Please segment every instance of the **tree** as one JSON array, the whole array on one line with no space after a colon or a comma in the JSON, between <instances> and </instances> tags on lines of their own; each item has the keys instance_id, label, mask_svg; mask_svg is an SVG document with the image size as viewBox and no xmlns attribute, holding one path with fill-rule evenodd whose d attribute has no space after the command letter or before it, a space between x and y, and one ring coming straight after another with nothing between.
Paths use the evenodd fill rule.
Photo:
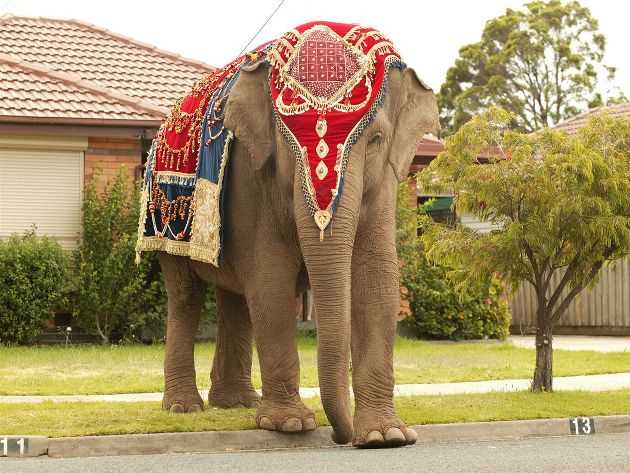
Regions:
<instances>
[{"instance_id":1,"label":"tree","mask_svg":"<svg viewBox=\"0 0 630 473\"><path fill-rule=\"evenodd\" d=\"M482 278L489 273L497 275L515 290L525 280L533 285L537 297L536 332L536 365L532 387L536 391L552 391L552 329L577 295L587 287L594 284L603 265L630 254L630 121L597 115L575 137L548 129L529 135L509 130L508 126L515 119L511 114L497 109L492 109L468 122L446 141L446 149L420 176L422 188L440 192L453 192L457 212L469 212L494 225L495 230L487 234L479 234L464 228L433 225L423 235L428 257L453 267L453 275L462 284ZM560 273L560 283L553 288L551 281L555 273ZM481 165L478 155L495 155Z\"/></svg>"},{"instance_id":2,"label":"tree","mask_svg":"<svg viewBox=\"0 0 630 473\"><path fill-rule=\"evenodd\" d=\"M474 115L494 105L514 113L514 126L523 131L531 131L550 126L575 114L597 100L595 90L599 76L606 70L610 81L614 78L615 69L602 65L605 48L605 37L598 32L598 23L589 10L575 1L564 3L559 0L529 2L522 10L507 9L505 14L487 22L479 42L462 47L454 64L447 72L446 81L441 87L438 99L440 107L442 127L448 132L454 132Z\"/></svg>"},{"instance_id":3,"label":"tree","mask_svg":"<svg viewBox=\"0 0 630 473\"><path fill-rule=\"evenodd\" d=\"M142 327L149 325L162 325L166 312L166 297L155 253L144 257L140 265L134 264L139 215L139 186L132 186L125 168L121 169L101 193L96 188L97 179L93 178L86 187L83 205L83 238L75 254L76 274L76 289L73 299L73 314L82 328L98 335L104 344L112 342L112 335L129 340L136 339Z\"/></svg>"}]
</instances>

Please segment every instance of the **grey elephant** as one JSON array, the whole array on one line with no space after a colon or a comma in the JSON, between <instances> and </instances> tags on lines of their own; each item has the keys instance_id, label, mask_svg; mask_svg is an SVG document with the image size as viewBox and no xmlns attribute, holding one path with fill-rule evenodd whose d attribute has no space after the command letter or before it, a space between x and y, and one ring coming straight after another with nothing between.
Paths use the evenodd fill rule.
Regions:
<instances>
[{"instance_id":1,"label":"grey elephant","mask_svg":"<svg viewBox=\"0 0 630 473\"><path fill-rule=\"evenodd\" d=\"M304 405L299 394L299 362L296 341L296 316L299 298L310 286L316 315L319 383L324 410L332 426L334 442L359 446L397 446L415 443L417 435L396 416L393 403L393 347L399 306L399 274L395 240L395 211L398 183L406 177L418 140L426 133L438 133L438 115L434 95L401 60L390 41L378 31L360 26L318 22L297 27L278 40L240 58L196 84L191 94L177 104L155 139L145 183L137 251L158 250L168 296L168 311L163 408L177 413L202 411L204 403L197 390L194 362L194 339L208 283L216 285L218 330L208 403L218 407L255 406L257 427L291 433L316 429L313 412ZM262 378L261 400L251 384L252 341L258 353ZM355 409L352 417L350 397L350 360Z\"/></svg>"}]
</instances>

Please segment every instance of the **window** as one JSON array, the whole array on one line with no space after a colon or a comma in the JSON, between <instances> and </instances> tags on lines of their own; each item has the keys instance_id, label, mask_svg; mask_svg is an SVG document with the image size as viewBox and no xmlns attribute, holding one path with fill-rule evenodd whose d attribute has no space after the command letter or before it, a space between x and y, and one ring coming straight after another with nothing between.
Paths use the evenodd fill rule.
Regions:
<instances>
[{"instance_id":1,"label":"window","mask_svg":"<svg viewBox=\"0 0 630 473\"><path fill-rule=\"evenodd\" d=\"M0 238L5 238L15 233L22 234L35 226L39 235L47 235L53 237L65 248L69 249L76 246L81 232L81 217L83 158L83 153L79 151L71 151L16 149L0 149Z\"/></svg>"}]
</instances>

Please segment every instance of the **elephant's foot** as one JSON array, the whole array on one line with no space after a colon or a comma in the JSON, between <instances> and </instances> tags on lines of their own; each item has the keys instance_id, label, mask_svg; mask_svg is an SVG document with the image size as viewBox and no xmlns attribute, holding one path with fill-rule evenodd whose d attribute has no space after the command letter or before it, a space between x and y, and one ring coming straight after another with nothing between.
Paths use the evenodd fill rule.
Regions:
<instances>
[{"instance_id":1,"label":"elephant's foot","mask_svg":"<svg viewBox=\"0 0 630 473\"><path fill-rule=\"evenodd\" d=\"M164 394L162 402L162 408L172 413L195 413L203 411L203 401L196 387L194 387L187 389L168 389Z\"/></svg>"},{"instance_id":2,"label":"elephant's foot","mask_svg":"<svg viewBox=\"0 0 630 473\"><path fill-rule=\"evenodd\" d=\"M305 406L299 398L295 400L277 401L268 400L263 398L257 410L256 417L256 423L259 428L267 430L286 432L301 432L314 430L317 426L313 412Z\"/></svg>"},{"instance_id":3,"label":"elephant's foot","mask_svg":"<svg viewBox=\"0 0 630 473\"><path fill-rule=\"evenodd\" d=\"M354 424L354 432L353 446L361 448L379 448L396 447L414 444L417 439L417 434L414 430L407 427L401 420L394 416L366 410L359 410L355 413Z\"/></svg>"},{"instance_id":4,"label":"elephant's foot","mask_svg":"<svg viewBox=\"0 0 630 473\"><path fill-rule=\"evenodd\" d=\"M211 388L208 395L208 401L209 405L221 408L228 408L241 407L250 408L257 407L260 402L260 396L251 385L242 386L229 386L212 384Z\"/></svg>"}]
</instances>

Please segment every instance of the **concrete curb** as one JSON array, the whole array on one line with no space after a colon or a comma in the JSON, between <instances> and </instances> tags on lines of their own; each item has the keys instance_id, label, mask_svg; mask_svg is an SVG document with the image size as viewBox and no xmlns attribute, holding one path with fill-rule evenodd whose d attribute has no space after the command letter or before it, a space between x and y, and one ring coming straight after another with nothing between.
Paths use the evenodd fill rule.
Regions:
<instances>
[{"instance_id":1,"label":"concrete curb","mask_svg":"<svg viewBox=\"0 0 630 473\"><path fill-rule=\"evenodd\" d=\"M2 442L2 451L0 451L0 459L5 455L8 455L14 457L36 457L46 455L49 447L49 438L45 436L30 436L2 435L0 430L0 438ZM20 442L22 442L22 446L20 448ZM22 448L23 452L19 453Z\"/></svg>"},{"instance_id":2,"label":"concrete curb","mask_svg":"<svg viewBox=\"0 0 630 473\"><path fill-rule=\"evenodd\" d=\"M322 427L312 432L301 434L285 434L260 430L181 433L142 434L53 438L48 441L48 457L78 457L120 455L177 453L207 453L296 448L328 448L337 446L330 439L331 427ZM510 440L537 437L562 436L570 435L569 418L551 419L423 425L413 426L419 435L418 443L449 442L480 440ZM595 433L600 434L630 432L630 415L595 417Z\"/></svg>"}]
</instances>

